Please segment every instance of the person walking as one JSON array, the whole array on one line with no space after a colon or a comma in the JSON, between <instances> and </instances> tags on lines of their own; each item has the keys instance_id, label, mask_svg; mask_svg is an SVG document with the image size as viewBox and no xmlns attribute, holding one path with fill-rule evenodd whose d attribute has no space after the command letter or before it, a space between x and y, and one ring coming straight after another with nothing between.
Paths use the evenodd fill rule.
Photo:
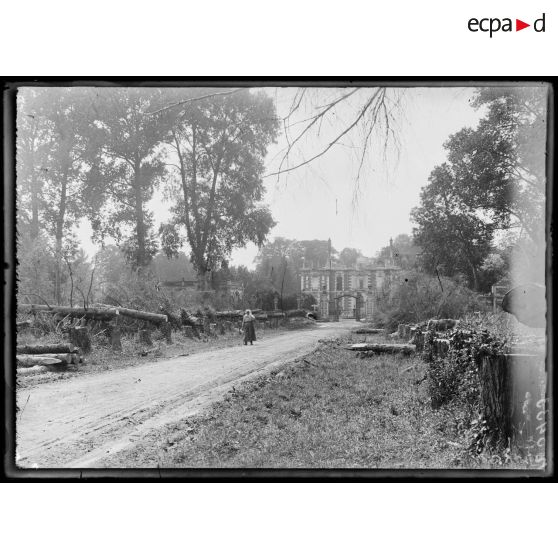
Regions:
<instances>
[{"instance_id":1,"label":"person walking","mask_svg":"<svg viewBox=\"0 0 558 558\"><path fill-rule=\"evenodd\" d=\"M244 314L242 322L242 326L244 331L244 345L246 345L249 341L251 346L256 339L255 332L255 317L248 308Z\"/></svg>"}]
</instances>

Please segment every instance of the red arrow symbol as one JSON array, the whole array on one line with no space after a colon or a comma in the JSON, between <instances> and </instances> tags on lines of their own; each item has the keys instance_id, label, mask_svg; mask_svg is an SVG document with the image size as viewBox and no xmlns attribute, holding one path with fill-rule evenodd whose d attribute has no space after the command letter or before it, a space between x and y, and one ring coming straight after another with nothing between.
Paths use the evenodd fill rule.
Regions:
<instances>
[{"instance_id":1,"label":"red arrow symbol","mask_svg":"<svg viewBox=\"0 0 558 558\"><path fill-rule=\"evenodd\" d=\"M516 19L516 31L519 31L528 27L530 27L530 24L523 22L522 20Z\"/></svg>"}]
</instances>

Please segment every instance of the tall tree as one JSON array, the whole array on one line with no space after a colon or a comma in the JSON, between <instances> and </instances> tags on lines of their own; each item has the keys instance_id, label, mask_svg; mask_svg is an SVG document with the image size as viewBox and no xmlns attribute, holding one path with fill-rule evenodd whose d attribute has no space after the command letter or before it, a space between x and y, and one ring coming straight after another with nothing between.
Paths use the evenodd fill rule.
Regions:
<instances>
[{"instance_id":1,"label":"tall tree","mask_svg":"<svg viewBox=\"0 0 558 558\"><path fill-rule=\"evenodd\" d=\"M493 225L482 220L475 211L462 202L460 183L456 181L449 164L445 163L434 169L430 176L428 184L421 191L420 206L412 210L411 217L417 226L413 231L416 244L420 245L423 250L422 262L426 270L435 273L441 265L445 275L464 274L468 277L473 288L479 289L479 269L490 250L494 229Z\"/></svg>"},{"instance_id":2,"label":"tall tree","mask_svg":"<svg viewBox=\"0 0 558 558\"><path fill-rule=\"evenodd\" d=\"M175 201L172 220L161 228L163 246L168 255L175 254L184 241L180 231L184 228L191 251L191 260L204 286L208 272L219 268L222 262L227 260L233 248L245 246L249 241L261 245L274 224L270 211L260 203L264 192L262 178L268 145L275 140L278 126L273 101L262 92L252 93L246 89L226 96L215 96L199 100L195 103L181 104L167 112L174 113L175 123L166 140L175 162L170 163L176 180L171 195Z\"/></svg>"},{"instance_id":3,"label":"tall tree","mask_svg":"<svg viewBox=\"0 0 558 558\"><path fill-rule=\"evenodd\" d=\"M88 140L90 129L90 116L87 103L87 96L83 88L22 88L19 94L18 119L21 126L18 130L18 167L21 172L18 176L18 189L21 188L22 198L29 192L31 211L30 236L37 239L40 229L44 230L54 242L56 268L54 282L54 301L61 303L61 291L64 243L81 211L81 199L88 148Z\"/></svg>"},{"instance_id":4,"label":"tall tree","mask_svg":"<svg viewBox=\"0 0 558 558\"><path fill-rule=\"evenodd\" d=\"M298 284L297 275L298 270L301 266L304 250L300 242L282 237L276 237L270 242L263 245L255 260L256 266L256 273L258 277L266 282L269 288L274 290L279 293L289 294L298 292L299 288Z\"/></svg>"},{"instance_id":5,"label":"tall tree","mask_svg":"<svg viewBox=\"0 0 558 558\"><path fill-rule=\"evenodd\" d=\"M153 214L145 207L153 195L154 187L164 178L166 170L160 145L170 126L170 114L148 114L160 105L161 93L158 89L140 88L98 88L91 96L95 115L94 122L96 134L92 141L96 144L98 156L92 162L88 178L87 198L93 229L98 239L107 235L113 237L125 252L135 268L142 269L150 262L158 248L153 227Z\"/></svg>"},{"instance_id":6,"label":"tall tree","mask_svg":"<svg viewBox=\"0 0 558 558\"><path fill-rule=\"evenodd\" d=\"M415 231L415 239L424 249L424 260L430 268L438 261L445 260L448 274L458 270L461 262L467 262L473 284L478 288L481 263L488 255L494 232L512 229L520 230L519 241L524 246L526 237L530 240L531 280L540 280L544 275L544 216L546 180L545 173L546 110L548 91L546 87L503 87L478 89L472 104L485 107L486 113L476 128L465 128L450 137L445 146L448 152L448 162L435 169L421 196L421 206L415 209L412 215L418 227ZM485 263L483 270L493 275L494 264ZM444 237L449 242L444 249Z\"/></svg>"}]
</instances>

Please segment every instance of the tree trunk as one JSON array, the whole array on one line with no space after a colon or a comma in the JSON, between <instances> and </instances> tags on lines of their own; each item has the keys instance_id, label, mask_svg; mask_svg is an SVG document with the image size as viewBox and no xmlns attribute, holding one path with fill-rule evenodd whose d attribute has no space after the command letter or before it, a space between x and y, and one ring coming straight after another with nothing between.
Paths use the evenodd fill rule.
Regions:
<instances>
[{"instance_id":1,"label":"tree trunk","mask_svg":"<svg viewBox=\"0 0 558 558\"><path fill-rule=\"evenodd\" d=\"M39 188L37 182L37 173L35 167L35 162L34 155L36 147L36 136L33 137L31 152L31 170L32 168L31 177L31 204L32 214L30 234L32 240L36 240L39 235L39 230L38 209L39 203L38 199L39 193Z\"/></svg>"},{"instance_id":2,"label":"tree trunk","mask_svg":"<svg viewBox=\"0 0 558 558\"><path fill-rule=\"evenodd\" d=\"M74 344L78 346L85 355L91 351L91 342L88 331L86 327L74 327L69 329L69 333L70 341Z\"/></svg>"},{"instance_id":3,"label":"tree trunk","mask_svg":"<svg viewBox=\"0 0 558 558\"><path fill-rule=\"evenodd\" d=\"M144 267L147 263L146 244L146 234L144 218L144 211L142 197L142 192L140 178L141 170L140 163L136 161L134 168L134 183L135 205L136 230L138 251L136 260L137 266L140 269Z\"/></svg>"},{"instance_id":4,"label":"tree trunk","mask_svg":"<svg viewBox=\"0 0 558 558\"><path fill-rule=\"evenodd\" d=\"M22 304L18 305L18 310L33 312L40 311L72 316L77 316L97 320L110 320L117 316L125 316L135 319L157 323L167 322L168 318L166 315L147 312L131 309L119 307L88 308L87 310L82 308L65 306L53 306L29 304Z\"/></svg>"},{"instance_id":5,"label":"tree trunk","mask_svg":"<svg viewBox=\"0 0 558 558\"><path fill-rule=\"evenodd\" d=\"M116 351L122 351L121 336L121 330L118 326L114 326L111 330L110 335L110 340L111 348Z\"/></svg>"},{"instance_id":6,"label":"tree trunk","mask_svg":"<svg viewBox=\"0 0 558 558\"><path fill-rule=\"evenodd\" d=\"M139 331L139 341L140 343L148 346L152 346L152 344L153 344L151 339L150 332L148 329L142 329L140 330Z\"/></svg>"},{"instance_id":7,"label":"tree trunk","mask_svg":"<svg viewBox=\"0 0 558 558\"><path fill-rule=\"evenodd\" d=\"M382 334L386 332L386 330L385 329L367 328L360 328L355 330L354 329L353 333L358 334Z\"/></svg>"},{"instance_id":8,"label":"tree trunk","mask_svg":"<svg viewBox=\"0 0 558 558\"><path fill-rule=\"evenodd\" d=\"M18 376L31 375L41 373L45 373L49 371L49 367L45 365L36 365L29 367L21 368L17 368L16 371Z\"/></svg>"},{"instance_id":9,"label":"tree trunk","mask_svg":"<svg viewBox=\"0 0 558 558\"><path fill-rule=\"evenodd\" d=\"M72 353L77 351L78 349L71 344L54 344L52 345L23 345L17 346L16 352L19 354L33 354L56 353Z\"/></svg>"},{"instance_id":10,"label":"tree trunk","mask_svg":"<svg viewBox=\"0 0 558 558\"><path fill-rule=\"evenodd\" d=\"M55 299L58 305L61 303L61 278L62 256L62 245L63 239L67 197L67 185L70 161L69 163L69 152L68 152L64 163L61 184L60 204L57 217L55 239L56 237L56 247L55 258L56 262L55 277Z\"/></svg>"},{"instance_id":11,"label":"tree trunk","mask_svg":"<svg viewBox=\"0 0 558 558\"><path fill-rule=\"evenodd\" d=\"M29 367L37 365L62 364L62 360L50 356L34 355L16 355L17 365L21 367Z\"/></svg>"},{"instance_id":12,"label":"tree trunk","mask_svg":"<svg viewBox=\"0 0 558 558\"><path fill-rule=\"evenodd\" d=\"M360 344L355 344L344 347L348 350L365 352L370 351L381 353L387 353L394 354L398 353L407 354L411 354L415 353L415 346L410 344L388 344L358 343Z\"/></svg>"},{"instance_id":13,"label":"tree trunk","mask_svg":"<svg viewBox=\"0 0 558 558\"><path fill-rule=\"evenodd\" d=\"M172 344L172 337L171 324L169 323L164 323L162 324L161 325L161 330L163 333L167 344Z\"/></svg>"}]
</instances>

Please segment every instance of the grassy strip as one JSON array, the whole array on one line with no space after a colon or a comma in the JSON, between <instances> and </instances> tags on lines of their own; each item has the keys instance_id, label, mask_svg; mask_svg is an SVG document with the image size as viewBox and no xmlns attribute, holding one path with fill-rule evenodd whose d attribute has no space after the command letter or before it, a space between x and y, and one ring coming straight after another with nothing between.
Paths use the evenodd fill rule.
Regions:
<instances>
[{"instance_id":1,"label":"grassy strip","mask_svg":"<svg viewBox=\"0 0 558 558\"><path fill-rule=\"evenodd\" d=\"M463 434L450 411L432 410L423 382L418 381L426 374L426 365L417 358L389 355L383 355L368 359L358 359L354 353L340 349L342 344L358 339L354 337L324 344L308 357L282 367L271 374L245 383L229 392L223 401L213 405L204 415L187 419L150 433L139 445L108 458L103 465L109 467L183 467L388 468L457 468L470 465L463 462Z\"/></svg>"}]
</instances>

